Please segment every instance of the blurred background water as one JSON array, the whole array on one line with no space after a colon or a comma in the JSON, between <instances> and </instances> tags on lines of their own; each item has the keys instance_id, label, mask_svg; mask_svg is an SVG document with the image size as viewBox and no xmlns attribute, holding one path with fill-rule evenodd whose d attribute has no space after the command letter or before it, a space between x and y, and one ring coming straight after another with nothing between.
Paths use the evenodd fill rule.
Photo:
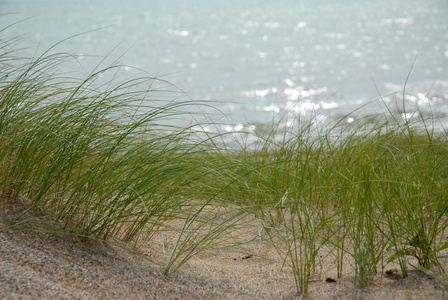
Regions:
<instances>
[{"instance_id":1,"label":"blurred background water","mask_svg":"<svg viewBox=\"0 0 448 300\"><path fill-rule=\"evenodd\" d=\"M27 47L30 54L35 55L68 37L84 32L93 31L67 40L53 50L73 53L88 72L106 57L106 63L115 61L138 68L174 84L192 99L214 101L213 105L228 116L221 130L247 130L271 120L274 115L287 111L289 115L309 118L316 124L322 124L341 117L357 108L369 115L384 111L384 103L394 107L395 102L404 103L411 110L419 107L423 110L437 112L443 121L448 117L448 0L369 0L361 1L339 0L281 0L277 1L257 0L156 0L150 1L88 0L3 0L0 6L0 29L23 19L1 34L3 39L23 34L25 39L21 46ZM122 68L123 73L130 72L132 68ZM355 118L347 117L344 122L352 122Z\"/></svg>"}]
</instances>

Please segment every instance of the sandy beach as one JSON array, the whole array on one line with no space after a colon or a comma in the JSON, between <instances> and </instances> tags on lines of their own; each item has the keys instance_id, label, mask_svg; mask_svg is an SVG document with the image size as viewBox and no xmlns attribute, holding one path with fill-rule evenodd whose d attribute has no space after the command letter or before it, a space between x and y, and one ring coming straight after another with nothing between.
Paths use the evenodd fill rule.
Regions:
<instances>
[{"instance_id":1,"label":"sandy beach","mask_svg":"<svg viewBox=\"0 0 448 300\"><path fill-rule=\"evenodd\" d=\"M16 206L3 206L0 225L0 298L5 299L304 299L303 295L297 294L295 290L293 276L288 268L282 268L272 251L265 247L255 256L248 256L241 252L233 251L202 253L194 257L179 270L164 276L161 266L154 251L159 246L143 247L136 251L130 245L117 241L83 242L77 237L65 232L60 224L37 221L29 221L19 225L11 226L11 217L15 217L23 209L15 202ZM362 289L356 288L349 273L341 280L332 283L328 278L334 278L334 272L330 261L327 265L328 269L313 275L310 284L310 299L448 299L448 292L439 281L424 274L411 271L409 277L402 279L397 270L391 269L375 277L372 285ZM440 259L446 265L448 257L444 256Z\"/></svg>"}]
</instances>

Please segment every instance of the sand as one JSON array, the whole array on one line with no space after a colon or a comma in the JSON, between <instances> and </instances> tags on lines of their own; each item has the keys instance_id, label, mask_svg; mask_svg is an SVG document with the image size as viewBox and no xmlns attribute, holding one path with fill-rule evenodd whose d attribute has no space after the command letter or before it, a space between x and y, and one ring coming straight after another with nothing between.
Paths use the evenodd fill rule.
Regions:
<instances>
[{"instance_id":1,"label":"sand","mask_svg":"<svg viewBox=\"0 0 448 300\"><path fill-rule=\"evenodd\" d=\"M161 265L165 256L155 237L153 245L143 246L138 250L132 250L132 246L116 240L106 241L85 242L65 231L59 223L46 224L32 221L11 227L11 216L17 216L18 209L3 207L0 216L0 299L306 299L296 292L291 270L286 267L282 268L274 250L266 245L250 245L230 251L212 251L200 253L189 261L177 271L165 276ZM374 279L371 286L362 289L356 288L349 266L343 278L330 283L327 278L335 279L335 266L330 258L323 263L323 268L312 275L310 285L310 299L448 299L448 291L438 280L412 270L409 277L403 279L397 269L390 268L383 270L389 272L378 274ZM441 260L444 265L448 265L447 255L442 255ZM448 280L447 276L443 274L444 279Z\"/></svg>"}]
</instances>

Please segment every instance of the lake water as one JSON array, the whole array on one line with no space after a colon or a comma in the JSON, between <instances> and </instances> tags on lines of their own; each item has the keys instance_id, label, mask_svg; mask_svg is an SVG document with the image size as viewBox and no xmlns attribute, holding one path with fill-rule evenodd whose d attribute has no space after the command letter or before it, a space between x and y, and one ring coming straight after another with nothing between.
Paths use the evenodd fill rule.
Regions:
<instances>
[{"instance_id":1,"label":"lake water","mask_svg":"<svg viewBox=\"0 0 448 300\"><path fill-rule=\"evenodd\" d=\"M312 118L315 123L324 123L344 115L359 107L368 115L384 111L383 103L393 106L395 101L402 103L403 89L406 81L405 105L412 110L417 107L438 112L444 121L448 113L448 0L368 0L364 1L284 0L275 1L205 0L124 1L112 0L41 0L7 0L0 3L0 11L9 14L0 17L0 28L20 20L24 20L2 33L3 37L11 37L24 34L27 38L21 45L30 47L31 54L41 52L64 38L88 31L94 31L69 39L55 49L75 54L86 69L92 68L104 57L108 56L106 63L115 61L139 68L174 84L194 99L215 101L213 105L229 116L224 130L233 130L268 121L276 114L286 111L291 115ZM354 118L348 117L346 121L351 122Z\"/></svg>"}]
</instances>

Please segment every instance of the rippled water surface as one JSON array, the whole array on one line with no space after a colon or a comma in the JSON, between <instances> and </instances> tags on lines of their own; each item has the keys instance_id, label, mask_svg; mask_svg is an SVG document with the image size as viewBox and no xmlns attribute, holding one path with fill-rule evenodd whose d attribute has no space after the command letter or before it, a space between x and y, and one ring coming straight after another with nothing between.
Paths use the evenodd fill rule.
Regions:
<instances>
[{"instance_id":1,"label":"rippled water surface","mask_svg":"<svg viewBox=\"0 0 448 300\"><path fill-rule=\"evenodd\" d=\"M45 1L7 0L0 3L0 11L20 13L0 17L1 28L16 21L26 19L7 30L3 36L23 34L29 38L22 44L29 46L31 51L38 53L64 38L95 29L101 29L70 39L56 49L76 54L86 69L93 68L100 58L91 59L88 55L109 56L111 63L116 59L121 63L136 67L175 84L193 99L208 99L216 101L214 105L233 119L223 130L233 130L244 127L234 124L258 124L270 119L274 114L287 110L291 115L311 116L315 122L326 122L331 115L341 116L362 105L367 105L362 109L372 113L385 109L375 100L382 96L382 101L392 105L396 99L401 102L403 87L409 74L405 94L405 103L410 107L431 105L432 110L448 113L448 2L443 0L423 0L317 1L313 0L295 1L178 0L158 1L79 0L75 1L59 0Z\"/></svg>"}]
</instances>

